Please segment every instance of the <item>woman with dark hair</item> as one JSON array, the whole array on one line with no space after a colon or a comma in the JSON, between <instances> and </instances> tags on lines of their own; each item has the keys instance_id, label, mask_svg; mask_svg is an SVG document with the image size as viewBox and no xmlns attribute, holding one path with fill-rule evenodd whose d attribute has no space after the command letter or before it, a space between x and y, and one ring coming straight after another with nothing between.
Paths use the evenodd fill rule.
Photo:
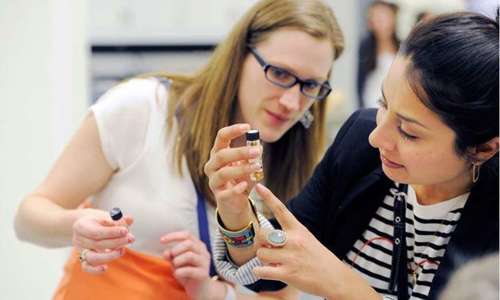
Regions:
<instances>
[{"instance_id":1,"label":"woman with dark hair","mask_svg":"<svg viewBox=\"0 0 500 300\"><path fill-rule=\"evenodd\" d=\"M367 36L363 38L360 44L358 55L357 87L358 103L360 107L376 107L376 102L380 95L380 85L397 53L400 42L396 34L396 25L398 8L396 4L380 0L371 3L367 10L368 32Z\"/></svg>"},{"instance_id":2,"label":"woman with dark hair","mask_svg":"<svg viewBox=\"0 0 500 300\"><path fill-rule=\"evenodd\" d=\"M256 2L234 25L224 40L219 43L207 64L194 74L150 74L129 80L111 89L96 103L45 179L20 204L15 221L15 229L19 239L47 247L75 247L65 269L65 273L54 296L54 300L149 299L234 299L233 286L211 278L215 273L209 252L217 227L213 219L215 200L209 188L203 168L209 157L213 141L220 128L235 123L251 124L239 127L242 132L257 128L266 151L263 161L266 184L284 200L297 194L307 181L321 157L328 96L331 90L330 79L334 62L343 52L343 36L332 9L323 0L262 0ZM124 215L120 221L113 221L107 211L114 207L122 208ZM271 296L289 299L299 294L291 289L284 289ZM254 159L262 154L262 147L253 147ZM84 200L92 197L92 208L83 207ZM232 141L239 145L245 145L245 139Z\"/></svg>"},{"instance_id":3,"label":"woman with dark hair","mask_svg":"<svg viewBox=\"0 0 500 300\"><path fill-rule=\"evenodd\" d=\"M499 188L498 165L499 133L499 35L498 22L473 12L442 15L420 23L412 31L399 52L382 85L382 94L379 110L358 110L344 125L303 191L285 206L266 188L259 184L256 189L277 218L271 222L283 230L272 229L271 224L250 209L252 202L247 200L247 194L234 188L233 184L247 186L245 164L238 169L227 167L236 161L249 159L242 149L221 149L221 141L235 137L231 127L221 129L206 169L218 206L218 220L223 238L218 240L215 256L219 271L228 279L247 284L256 290L280 289L286 283L313 294L330 299L436 299L453 272L465 262L499 250ZM250 222L259 240L248 247L238 248L226 242L228 232L236 232Z\"/></svg>"}]
</instances>

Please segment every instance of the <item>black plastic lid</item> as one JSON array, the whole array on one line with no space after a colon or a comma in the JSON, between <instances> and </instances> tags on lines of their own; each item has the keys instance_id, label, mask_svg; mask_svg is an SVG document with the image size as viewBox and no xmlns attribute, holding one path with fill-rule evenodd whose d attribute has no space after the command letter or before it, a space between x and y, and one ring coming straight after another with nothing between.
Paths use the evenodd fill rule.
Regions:
<instances>
[{"instance_id":1,"label":"black plastic lid","mask_svg":"<svg viewBox=\"0 0 500 300\"><path fill-rule=\"evenodd\" d=\"M112 220L117 221L121 219L123 215L122 214L121 210L119 208L115 207L110 210L110 215L112 219Z\"/></svg>"},{"instance_id":2,"label":"black plastic lid","mask_svg":"<svg viewBox=\"0 0 500 300\"><path fill-rule=\"evenodd\" d=\"M259 140L259 131L257 130L248 130L250 131L246 132L246 140L249 141L254 141Z\"/></svg>"}]
</instances>

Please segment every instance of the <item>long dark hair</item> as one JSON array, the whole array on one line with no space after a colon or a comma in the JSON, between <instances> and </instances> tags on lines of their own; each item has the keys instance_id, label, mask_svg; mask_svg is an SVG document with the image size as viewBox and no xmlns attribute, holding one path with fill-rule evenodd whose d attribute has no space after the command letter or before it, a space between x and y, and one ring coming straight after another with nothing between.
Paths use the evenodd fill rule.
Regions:
<instances>
[{"instance_id":1,"label":"long dark hair","mask_svg":"<svg viewBox=\"0 0 500 300\"><path fill-rule=\"evenodd\" d=\"M360 107L364 106L363 99L363 91L368 74L372 72L377 67L377 51L378 43L374 32L370 29L369 29L366 36L361 41L358 53L359 60L358 61L357 84L357 89L359 105ZM380 0L375 0L368 6L368 10L376 6L385 6L391 9L396 16L399 9L396 4ZM391 40L396 50L399 48L400 40L396 33L396 28L394 28Z\"/></svg>"},{"instance_id":2,"label":"long dark hair","mask_svg":"<svg viewBox=\"0 0 500 300\"><path fill-rule=\"evenodd\" d=\"M474 155L468 151L471 147L478 146L499 136L499 36L498 13L497 9L497 20L492 20L485 16L474 13L458 13L441 15L420 23L414 28L400 50L400 54L410 58L410 62L407 72L408 81L412 89L425 105L439 116L455 133L455 151L472 163L476 162ZM482 168L490 174L494 174L496 184L498 184L498 153L488 161L483 164Z\"/></svg>"}]
</instances>

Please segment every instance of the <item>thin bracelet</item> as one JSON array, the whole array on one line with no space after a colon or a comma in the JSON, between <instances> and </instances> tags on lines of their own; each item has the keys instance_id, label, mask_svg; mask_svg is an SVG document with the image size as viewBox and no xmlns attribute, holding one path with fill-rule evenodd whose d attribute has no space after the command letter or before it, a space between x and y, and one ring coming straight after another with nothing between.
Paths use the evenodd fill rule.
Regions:
<instances>
[{"instance_id":1,"label":"thin bracelet","mask_svg":"<svg viewBox=\"0 0 500 300\"><path fill-rule=\"evenodd\" d=\"M255 231L254 225L252 221L245 227L235 231L229 230L225 227L221 219L217 208L215 214L216 223L218 224L218 228L221 235L226 244L238 248L250 247L254 243ZM258 221L258 218L254 202L250 197L248 198L253 214Z\"/></svg>"}]
</instances>

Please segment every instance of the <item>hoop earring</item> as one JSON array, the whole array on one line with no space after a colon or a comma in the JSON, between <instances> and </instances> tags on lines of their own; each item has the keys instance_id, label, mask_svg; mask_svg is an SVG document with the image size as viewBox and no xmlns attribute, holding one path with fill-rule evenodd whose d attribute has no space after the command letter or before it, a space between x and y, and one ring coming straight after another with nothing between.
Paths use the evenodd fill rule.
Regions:
<instances>
[{"instance_id":1,"label":"hoop earring","mask_svg":"<svg viewBox=\"0 0 500 300\"><path fill-rule=\"evenodd\" d=\"M476 183L479 179L480 173L480 169L481 165L479 164L473 164L472 171L472 179L473 183Z\"/></svg>"},{"instance_id":2,"label":"hoop earring","mask_svg":"<svg viewBox=\"0 0 500 300\"><path fill-rule=\"evenodd\" d=\"M312 114L309 110L306 110L302 117L300 118L300 122L303 126L306 130L307 129L310 127L314 120L314 116Z\"/></svg>"}]
</instances>

